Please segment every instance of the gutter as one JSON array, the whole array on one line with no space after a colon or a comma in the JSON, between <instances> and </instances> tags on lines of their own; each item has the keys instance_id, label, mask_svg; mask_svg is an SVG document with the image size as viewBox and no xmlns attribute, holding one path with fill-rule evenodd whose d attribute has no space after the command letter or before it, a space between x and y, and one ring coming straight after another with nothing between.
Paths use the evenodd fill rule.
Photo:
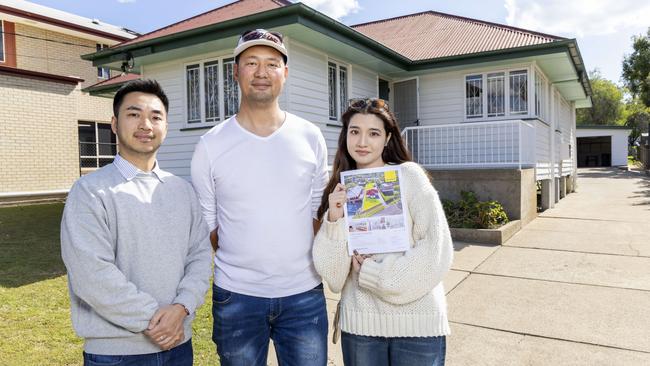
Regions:
<instances>
[{"instance_id":1,"label":"gutter","mask_svg":"<svg viewBox=\"0 0 650 366\"><path fill-rule=\"evenodd\" d=\"M53 82L57 82L66 84L75 85L84 81L84 79L73 77L52 74L22 69L0 65L0 74L5 74L16 75L20 77L42 80Z\"/></svg>"},{"instance_id":2,"label":"gutter","mask_svg":"<svg viewBox=\"0 0 650 366\"><path fill-rule=\"evenodd\" d=\"M0 198L8 198L29 197L35 197L52 195L56 195L65 194L69 193L69 189L62 189L58 190L41 191L19 192L10 192L0 193Z\"/></svg>"}]
</instances>

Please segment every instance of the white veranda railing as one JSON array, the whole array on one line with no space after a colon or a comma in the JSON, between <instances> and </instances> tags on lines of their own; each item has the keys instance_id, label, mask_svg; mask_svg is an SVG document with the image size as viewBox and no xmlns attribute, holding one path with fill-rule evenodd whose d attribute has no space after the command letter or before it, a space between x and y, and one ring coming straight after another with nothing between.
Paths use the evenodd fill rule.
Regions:
<instances>
[{"instance_id":1,"label":"white veranda railing","mask_svg":"<svg viewBox=\"0 0 650 366\"><path fill-rule=\"evenodd\" d=\"M402 132L403 137L416 162L428 168L437 169L484 168L518 168L535 166L535 127L531 122L520 120L462 123L455 124L409 127Z\"/></svg>"}]
</instances>

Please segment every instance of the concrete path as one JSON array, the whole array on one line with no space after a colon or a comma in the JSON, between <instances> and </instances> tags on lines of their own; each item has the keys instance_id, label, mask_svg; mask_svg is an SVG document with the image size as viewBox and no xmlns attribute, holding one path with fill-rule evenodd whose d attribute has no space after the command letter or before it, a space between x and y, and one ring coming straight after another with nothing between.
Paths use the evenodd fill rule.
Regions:
<instances>
[{"instance_id":1,"label":"concrete path","mask_svg":"<svg viewBox=\"0 0 650 366\"><path fill-rule=\"evenodd\" d=\"M553 208L544 212L503 246L493 247L457 244L456 258L453 271L446 280L449 308L453 334L448 339L447 365L650 365L650 179L644 175L612 169L580 169L577 192L569 195Z\"/></svg>"},{"instance_id":2,"label":"concrete path","mask_svg":"<svg viewBox=\"0 0 650 366\"><path fill-rule=\"evenodd\" d=\"M526 226L503 246L487 246L456 242L453 268L444 281L448 295L449 313L453 335L448 337L447 366L503 365L650 365L650 178L642 174L612 169L580 169L577 192L571 194ZM330 345L329 364L343 366L340 345ZM327 291L328 307L331 323L338 296ZM270 364L275 364L273 355Z\"/></svg>"}]
</instances>

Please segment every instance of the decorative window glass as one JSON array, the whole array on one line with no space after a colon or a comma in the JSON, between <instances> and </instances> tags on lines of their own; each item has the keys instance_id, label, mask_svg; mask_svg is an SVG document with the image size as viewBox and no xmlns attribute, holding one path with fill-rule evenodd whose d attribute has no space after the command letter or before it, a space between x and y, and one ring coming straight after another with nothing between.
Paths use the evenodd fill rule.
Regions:
<instances>
[{"instance_id":1,"label":"decorative window glass","mask_svg":"<svg viewBox=\"0 0 650 366\"><path fill-rule=\"evenodd\" d=\"M540 119L545 120L547 119L547 82L543 77L540 72L535 72L535 115L539 117Z\"/></svg>"},{"instance_id":2,"label":"decorative window glass","mask_svg":"<svg viewBox=\"0 0 650 366\"><path fill-rule=\"evenodd\" d=\"M340 90L339 107L340 109L339 116L343 114L347 108L348 99L347 86L348 81L347 76L347 68L343 66L339 66L339 92Z\"/></svg>"},{"instance_id":3,"label":"decorative window glass","mask_svg":"<svg viewBox=\"0 0 650 366\"><path fill-rule=\"evenodd\" d=\"M346 110L348 101L348 67L331 61L328 64L328 81L329 103L329 119L333 121L338 121L340 117Z\"/></svg>"},{"instance_id":4,"label":"decorative window glass","mask_svg":"<svg viewBox=\"0 0 650 366\"><path fill-rule=\"evenodd\" d=\"M528 96L527 89L528 85L527 70L519 70L509 72L510 86L510 114L528 114Z\"/></svg>"},{"instance_id":5,"label":"decorative window glass","mask_svg":"<svg viewBox=\"0 0 650 366\"><path fill-rule=\"evenodd\" d=\"M186 66L187 104L187 123L201 123L200 92L200 86L199 82L200 78L200 69L198 64Z\"/></svg>"},{"instance_id":6,"label":"decorative window glass","mask_svg":"<svg viewBox=\"0 0 650 366\"><path fill-rule=\"evenodd\" d=\"M97 71L98 78L105 79L111 78L110 77L110 69L107 67L99 67L98 66ZM103 49L108 48L109 46L105 44L96 44L96 50L99 51Z\"/></svg>"},{"instance_id":7,"label":"decorative window glass","mask_svg":"<svg viewBox=\"0 0 650 366\"><path fill-rule=\"evenodd\" d=\"M329 118L332 120L338 120L337 107L337 93L336 72L336 68L337 70L336 64L329 62L328 65L328 83L329 105Z\"/></svg>"},{"instance_id":8,"label":"decorative window glass","mask_svg":"<svg viewBox=\"0 0 650 366\"><path fill-rule=\"evenodd\" d=\"M229 118L237 113L239 105L239 92L238 85L234 77L234 67L235 63L234 58L223 60L224 100L225 104L224 118Z\"/></svg>"},{"instance_id":9,"label":"decorative window glass","mask_svg":"<svg viewBox=\"0 0 650 366\"><path fill-rule=\"evenodd\" d=\"M234 77L234 58L226 58L195 63L185 66L185 78L186 116L187 124L192 126L213 125L232 116L238 112L239 102L239 89Z\"/></svg>"},{"instance_id":10,"label":"decorative window glass","mask_svg":"<svg viewBox=\"0 0 650 366\"><path fill-rule=\"evenodd\" d=\"M528 70L514 70L512 71L505 71L493 72L469 75L465 75L465 117L467 120L474 119L483 119L513 116L528 115Z\"/></svg>"},{"instance_id":11,"label":"decorative window glass","mask_svg":"<svg viewBox=\"0 0 650 366\"><path fill-rule=\"evenodd\" d=\"M488 117L503 116L505 115L505 74L502 72L498 73L491 73L487 75L487 113Z\"/></svg>"},{"instance_id":12,"label":"decorative window glass","mask_svg":"<svg viewBox=\"0 0 650 366\"><path fill-rule=\"evenodd\" d=\"M483 85L482 75L471 75L466 77L466 118L479 118L483 116L482 100L483 98Z\"/></svg>"},{"instance_id":13,"label":"decorative window glass","mask_svg":"<svg viewBox=\"0 0 650 366\"><path fill-rule=\"evenodd\" d=\"M219 107L219 61L212 61L204 64L204 72L205 116L205 122L214 122L218 120L220 116ZM196 116L200 118L199 115Z\"/></svg>"},{"instance_id":14,"label":"decorative window glass","mask_svg":"<svg viewBox=\"0 0 650 366\"><path fill-rule=\"evenodd\" d=\"M4 50L4 25L2 20L0 20L0 62L4 62L5 61Z\"/></svg>"}]
</instances>

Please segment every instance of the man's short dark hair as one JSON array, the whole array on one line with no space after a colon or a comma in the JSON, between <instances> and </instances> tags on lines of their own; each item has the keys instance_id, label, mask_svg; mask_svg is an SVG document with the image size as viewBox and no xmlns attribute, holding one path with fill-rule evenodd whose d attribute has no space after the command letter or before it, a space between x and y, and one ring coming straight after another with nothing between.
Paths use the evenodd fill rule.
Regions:
<instances>
[{"instance_id":1,"label":"man's short dark hair","mask_svg":"<svg viewBox=\"0 0 650 366\"><path fill-rule=\"evenodd\" d=\"M149 79L137 79L129 82L122 86L117 92L114 97L113 104L113 112L115 117L117 118L122 103L124 98L128 93L135 92L140 92L157 96L163 103L166 113L168 113L169 101L161 86L157 81Z\"/></svg>"}]
</instances>

